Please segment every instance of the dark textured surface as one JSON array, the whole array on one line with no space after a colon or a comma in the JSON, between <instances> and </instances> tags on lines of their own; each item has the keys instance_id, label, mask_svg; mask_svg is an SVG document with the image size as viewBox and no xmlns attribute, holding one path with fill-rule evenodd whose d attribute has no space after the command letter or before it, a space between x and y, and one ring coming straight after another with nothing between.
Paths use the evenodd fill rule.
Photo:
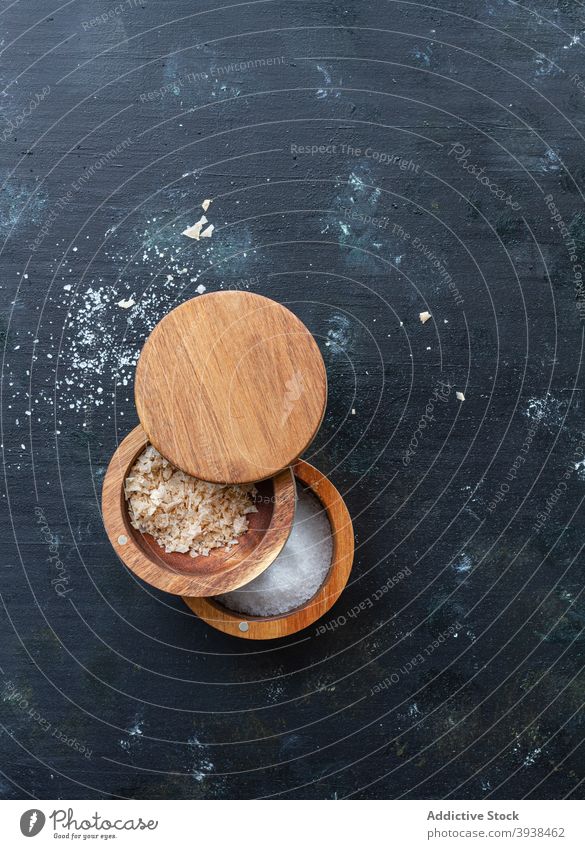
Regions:
<instances>
[{"instance_id":1,"label":"dark textured surface","mask_svg":"<svg viewBox=\"0 0 585 849\"><path fill-rule=\"evenodd\" d=\"M575 2L394 2L256 2L215 7L185 0L53 4L29 0L0 8L2 109L0 234L2 238L2 430L3 458L0 794L6 798L162 797L553 798L582 796L583 500L585 485L582 359L585 310L574 267L585 263L584 167L583 4ZM306 458L325 471L344 494L355 522L357 557L350 585L327 619L286 642L252 645L223 636L197 621L181 603L138 583L116 560L102 528L98 497L108 458L136 421L131 392L136 355L148 331L171 307L196 294L197 286L247 288L288 304L314 331L326 360L331 394L323 428ZM215 199L207 215L216 228L212 239L194 243L179 234L199 217L202 199ZM560 232L544 199L549 193L571 235ZM330 146L311 156L298 145ZM424 327L417 318L423 309L434 316ZM464 165L485 169L478 180Z\"/></svg>"}]
</instances>

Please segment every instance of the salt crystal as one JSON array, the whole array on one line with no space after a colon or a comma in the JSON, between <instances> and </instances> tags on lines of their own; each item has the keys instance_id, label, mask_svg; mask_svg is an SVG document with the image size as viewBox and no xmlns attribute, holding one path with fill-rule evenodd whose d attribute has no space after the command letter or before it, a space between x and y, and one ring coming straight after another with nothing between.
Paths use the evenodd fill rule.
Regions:
<instances>
[{"instance_id":1,"label":"salt crystal","mask_svg":"<svg viewBox=\"0 0 585 849\"><path fill-rule=\"evenodd\" d=\"M199 294L203 294L206 290L206 288L203 284L199 284L196 290Z\"/></svg>"},{"instance_id":2,"label":"salt crystal","mask_svg":"<svg viewBox=\"0 0 585 849\"><path fill-rule=\"evenodd\" d=\"M153 446L148 445L135 462L124 484L131 525L143 533L150 533L167 553L175 552L188 553L193 557L200 555L207 556L212 548L236 545L240 535L248 530L247 514L258 512L249 497L255 495L256 491L252 484L227 486L204 482L182 472L165 460Z\"/></svg>"},{"instance_id":3,"label":"salt crystal","mask_svg":"<svg viewBox=\"0 0 585 849\"><path fill-rule=\"evenodd\" d=\"M457 400L461 401L465 401L465 394L457 390L456 395Z\"/></svg>"},{"instance_id":4,"label":"salt crystal","mask_svg":"<svg viewBox=\"0 0 585 849\"><path fill-rule=\"evenodd\" d=\"M202 226L207 223L207 218L203 215L195 224L189 227L182 231L182 235L198 240L199 240L201 233Z\"/></svg>"},{"instance_id":5,"label":"salt crystal","mask_svg":"<svg viewBox=\"0 0 585 849\"><path fill-rule=\"evenodd\" d=\"M431 314L427 311L426 311L419 313L419 318L422 324L426 323L431 317Z\"/></svg>"},{"instance_id":6,"label":"salt crystal","mask_svg":"<svg viewBox=\"0 0 585 849\"><path fill-rule=\"evenodd\" d=\"M298 485L298 497L294 521L291 533L280 555L262 574L246 585L232 592L216 597L221 604L232 610L254 616L267 616L284 614L302 605L312 598L323 584L331 565L333 546L331 528L327 514L320 500L309 490Z\"/></svg>"}]
</instances>

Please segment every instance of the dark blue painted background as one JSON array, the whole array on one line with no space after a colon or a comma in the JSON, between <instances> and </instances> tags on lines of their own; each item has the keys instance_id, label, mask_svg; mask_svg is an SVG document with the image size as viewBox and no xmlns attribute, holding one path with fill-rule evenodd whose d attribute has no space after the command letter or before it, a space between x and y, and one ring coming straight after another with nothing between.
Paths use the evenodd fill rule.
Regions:
<instances>
[{"instance_id":1,"label":"dark blue painted background","mask_svg":"<svg viewBox=\"0 0 585 849\"><path fill-rule=\"evenodd\" d=\"M26 0L0 8L1 291L3 484L0 646L0 794L6 798L229 798L266 796L324 798L550 798L582 796L584 495L583 336L585 313L577 266L585 265L584 169L585 13L581 3L490 0L430 4L385 0L372 3L265 0L225 5L173 0L145 3ZM285 303L303 319L318 339L327 367L331 393L323 428L306 457L328 474L346 498L355 523L357 549L352 581L328 618L288 640L257 645L225 637L196 620L181 602L142 585L117 562L102 527L99 500L104 471L116 445L137 422L132 396L134 364L145 337L159 318L201 288L245 287ZM192 242L180 233L197 219L205 197L215 232L209 241ZM446 402L435 397L439 386L449 386ZM426 309L434 318L423 326L417 316Z\"/></svg>"}]
</instances>

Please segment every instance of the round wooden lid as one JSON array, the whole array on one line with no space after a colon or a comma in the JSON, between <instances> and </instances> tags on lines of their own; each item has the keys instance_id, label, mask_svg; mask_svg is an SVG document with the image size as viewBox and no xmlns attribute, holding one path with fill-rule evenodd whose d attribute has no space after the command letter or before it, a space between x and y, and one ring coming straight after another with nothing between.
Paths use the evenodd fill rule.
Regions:
<instances>
[{"instance_id":1,"label":"round wooden lid","mask_svg":"<svg viewBox=\"0 0 585 849\"><path fill-rule=\"evenodd\" d=\"M135 399L140 421L149 439L162 455L180 469L203 480L218 483L248 483L270 477L296 460L312 441L324 416L327 393L326 371L318 346L305 325L288 309L269 299L252 293L228 291L199 296L180 305L163 318L148 337L138 361L135 384Z\"/></svg>"}]
</instances>

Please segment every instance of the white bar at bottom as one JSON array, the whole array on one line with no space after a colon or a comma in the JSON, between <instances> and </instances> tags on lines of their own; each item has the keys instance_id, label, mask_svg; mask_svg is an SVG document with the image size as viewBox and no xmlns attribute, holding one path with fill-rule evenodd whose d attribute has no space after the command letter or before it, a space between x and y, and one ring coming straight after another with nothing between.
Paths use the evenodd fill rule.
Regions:
<instances>
[{"instance_id":1,"label":"white bar at bottom","mask_svg":"<svg viewBox=\"0 0 585 849\"><path fill-rule=\"evenodd\" d=\"M580 801L302 801L121 800L117 801L29 801L6 800L0 803L0 831L4 845L11 846L34 839L33 846L70 844L130 846L168 846L172 840L180 841L180 845L212 843L219 847L265 849L321 849L366 849L370 844L375 847L473 849L508 846L571 849L584 846L584 803Z\"/></svg>"}]
</instances>

